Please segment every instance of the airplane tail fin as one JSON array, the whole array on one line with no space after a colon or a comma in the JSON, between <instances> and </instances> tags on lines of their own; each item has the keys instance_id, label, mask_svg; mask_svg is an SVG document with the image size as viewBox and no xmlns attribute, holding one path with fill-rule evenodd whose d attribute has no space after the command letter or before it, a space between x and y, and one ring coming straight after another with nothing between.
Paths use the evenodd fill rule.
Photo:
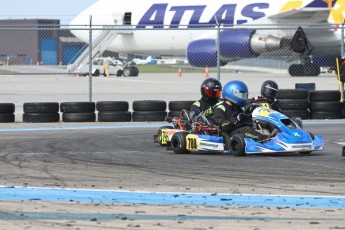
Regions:
<instances>
[{"instance_id":1,"label":"airplane tail fin","mask_svg":"<svg viewBox=\"0 0 345 230\"><path fill-rule=\"evenodd\" d=\"M315 0L313 1L304 7L307 8L333 8L337 1L340 2L343 0Z\"/></svg>"},{"instance_id":2,"label":"airplane tail fin","mask_svg":"<svg viewBox=\"0 0 345 230\"><path fill-rule=\"evenodd\" d=\"M146 59L147 62L151 62L152 60L152 56L148 56Z\"/></svg>"}]
</instances>

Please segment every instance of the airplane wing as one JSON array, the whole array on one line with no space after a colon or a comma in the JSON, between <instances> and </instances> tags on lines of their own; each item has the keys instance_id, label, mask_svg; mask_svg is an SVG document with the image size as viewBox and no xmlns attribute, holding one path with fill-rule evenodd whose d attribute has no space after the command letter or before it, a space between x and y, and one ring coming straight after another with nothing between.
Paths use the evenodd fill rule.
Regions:
<instances>
[{"instance_id":1,"label":"airplane wing","mask_svg":"<svg viewBox=\"0 0 345 230\"><path fill-rule=\"evenodd\" d=\"M272 22L288 24L295 23L296 21L310 24L319 23L327 23L328 18L332 8L313 9L307 8L303 8L301 9L295 9L273 15L268 17Z\"/></svg>"}]
</instances>

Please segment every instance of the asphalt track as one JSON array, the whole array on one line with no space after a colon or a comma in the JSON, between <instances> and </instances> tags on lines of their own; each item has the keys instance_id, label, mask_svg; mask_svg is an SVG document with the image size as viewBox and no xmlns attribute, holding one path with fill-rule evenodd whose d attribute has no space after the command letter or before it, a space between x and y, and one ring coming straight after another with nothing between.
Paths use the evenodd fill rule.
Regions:
<instances>
[{"instance_id":1,"label":"asphalt track","mask_svg":"<svg viewBox=\"0 0 345 230\"><path fill-rule=\"evenodd\" d=\"M152 136L163 123L133 123L39 124L5 124L0 130L0 185L1 204L0 209L0 229L48 229L195 229L274 229L278 227L282 229L345 229L345 157L342 157L342 145L345 141L344 133L345 121L341 120L330 121L304 121L304 128L312 133L323 135L325 140L325 150L305 155L294 153L254 155L243 157L235 157L230 154L197 154L177 155L153 142Z\"/></svg>"}]
</instances>

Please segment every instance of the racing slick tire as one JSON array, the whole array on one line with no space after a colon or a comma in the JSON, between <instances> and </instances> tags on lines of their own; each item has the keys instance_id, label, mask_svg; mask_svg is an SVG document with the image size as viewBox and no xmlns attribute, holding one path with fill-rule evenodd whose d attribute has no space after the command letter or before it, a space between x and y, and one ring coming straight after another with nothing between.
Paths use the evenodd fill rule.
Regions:
<instances>
[{"instance_id":1,"label":"racing slick tire","mask_svg":"<svg viewBox=\"0 0 345 230\"><path fill-rule=\"evenodd\" d=\"M162 146L166 146L166 144L163 144L162 141L162 134L161 136L162 132L162 129L172 129L175 127L171 126L163 126L158 129L156 138L155 142L160 144Z\"/></svg>"},{"instance_id":2,"label":"racing slick tire","mask_svg":"<svg viewBox=\"0 0 345 230\"><path fill-rule=\"evenodd\" d=\"M186 136L190 133L188 132L177 132L172 136L171 140L170 145L171 143L171 149L177 154L188 154L189 152L186 148L187 145L186 140Z\"/></svg>"},{"instance_id":3,"label":"racing slick tire","mask_svg":"<svg viewBox=\"0 0 345 230\"><path fill-rule=\"evenodd\" d=\"M229 150L235 155L233 156L244 156L246 155L245 150L245 143L244 139L241 135L237 134L235 134L230 138L228 146L229 146Z\"/></svg>"}]
</instances>

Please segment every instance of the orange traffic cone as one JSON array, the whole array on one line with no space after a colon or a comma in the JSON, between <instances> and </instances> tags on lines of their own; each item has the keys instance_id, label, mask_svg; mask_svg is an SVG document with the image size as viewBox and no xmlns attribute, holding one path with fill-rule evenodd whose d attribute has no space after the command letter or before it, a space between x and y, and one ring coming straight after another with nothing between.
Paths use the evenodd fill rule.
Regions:
<instances>
[{"instance_id":1,"label":"orange traffic cone","mask_svg":"<svg viewBox=\"0 0 345 230\"><path fill-rule=\"evenodd\" d=\"M182 72L180 67L178 70L178 77L182 77Z\"/></svg>"},{"instance_id":2,"label":"orange traffic cone","mask_svg":"<svg viewBox=\"0 0 345 230\"><path fill-rule=\"evenodd\" d=\"M209 72L207 66L205 72L205 77L209 77Z\"/></svg>"}]
</instances>

